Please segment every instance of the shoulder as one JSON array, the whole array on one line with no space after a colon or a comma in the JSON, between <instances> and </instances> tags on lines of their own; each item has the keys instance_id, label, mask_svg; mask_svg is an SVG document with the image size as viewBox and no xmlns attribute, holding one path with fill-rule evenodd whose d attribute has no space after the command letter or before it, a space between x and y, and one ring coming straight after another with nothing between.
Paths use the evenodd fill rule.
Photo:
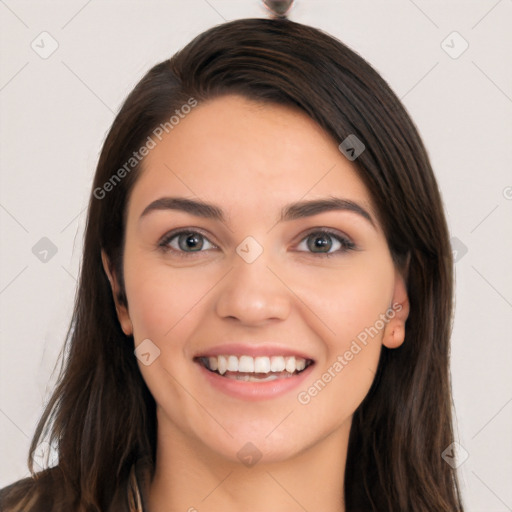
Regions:
<instances>
[{"instance_id":1,"label":"shoulder","mask_svg":"<svg viewBox=\"0 0 512 512\"><path fill-rule=\"evenodd\" d=\"M0 511L5 512L53 512L55 499L62 487L62 471L57 467L46 470L36 474L32 477L28 477L17 481L1 489L0 490Z\"/></svg>"}]
</instances>

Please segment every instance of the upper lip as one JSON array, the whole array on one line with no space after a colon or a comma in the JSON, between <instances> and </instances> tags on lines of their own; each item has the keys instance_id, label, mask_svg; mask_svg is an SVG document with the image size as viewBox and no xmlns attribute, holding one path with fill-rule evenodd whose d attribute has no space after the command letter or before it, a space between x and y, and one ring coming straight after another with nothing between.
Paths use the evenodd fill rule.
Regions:
<instances>
[{"instance_id":1,"label":"upper lip","mask_svg":"<svg viewBox=\"0 0 512 512\"><path fill-rule=\"evenodd\" d=\"M313 358L304 352L288 346L282 346L275 344L258 343L257 345L252 344L230 343L229 344L217 345L197 353L193 358L208 357L214 357L224 355L233 355L239 357L245 355L254 357L261 356L265 356L269 357L274 356L293 356L309 360L314 360Z\"/></svg>"}]
</instances>

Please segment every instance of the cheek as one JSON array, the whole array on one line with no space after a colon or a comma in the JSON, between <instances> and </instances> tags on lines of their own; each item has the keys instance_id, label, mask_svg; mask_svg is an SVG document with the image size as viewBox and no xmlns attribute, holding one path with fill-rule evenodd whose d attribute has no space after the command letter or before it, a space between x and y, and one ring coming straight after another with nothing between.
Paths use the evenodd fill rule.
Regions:
<instances>
[{"instance_id":1,"label":"cheek","mask_svg":"<svg viewBox=\"0 0 512 512\"><path fill-rule=\"evenodd\" d=\"M204 272L192 269L173 269L147 255L143 257L130 256L125 263L125 283L129 306L129 314L133 325L135 345L139 345L144 339L150 339L158 348L160 352L154 362L147 366L139 363L139 367L144 379L156 401L167 410L175 408L186 410L191 406L178 383L188 383L190 368L183 362L187 355L187 341L199 321L202 312L200 300L212 286ZM192 388L191 384L186 384L186 388ZM175 417L177 424L182 420Z\"/></svg>"},{"instance_id":2,"label":"cheek","mask_svg":"<svg viewBox=\"0 0 512 512\"><path fill-rule=\"evenodd\" d=\"M202 308L204 299L218 279L218 270L201 266L174 268L164 263L159 255L131 249L126 251L124 272L126 292L128 298L129 314L134 330L134 337L136 345L147 338L157 343L163 354L186 349L185 343L194 328L194 323L200 322L198 315L204 314Z\"/></svg>"},{"instance_id":3,"label":"cheek","mask_svg":"<svg viewBox=\"0 0 512 512\"><path fill-rule=\"evenodd\" d=\"M388 309L393 295L394 269L391 258L385 250L379 253L371 252L347 258L329 268L296 266L289 269L285 279L298 297L302 298L314 316L323 323L322 335L332 348L341 350L362 331L373 326Z\"/></svg>"},{"instance_id":4,"label":"cheek","mask_svg":"<svg viewBox=\"0 0 512 512\"><path fill-rule=\"evenodd\" d=\"M141 337L148 337L163 338L185 317L192 306L207 290L206 283L203 283L204 291L196 283L192 284L184 273L175 272L165 268L158 270L156 266L145 265L138 265L133 273L127 272L126 281L126 289L129 300L129 308L130 318L133 323L136 341Z\"/></svg>"},{"instance_id":5,"label":"cheek","mask_svg":"<svg viewBox=\"0 0 512 512\"><path fill-rule=\"evenodd\" d=\"M367 394L374 379L381 351L384 322L393 295L394 269L391 258L385 252L381 252L381 257L363 256L341 265L336 270L318 276L314 282L304 280L301 293L308 298L308 304L329 329L323 329L326 353L314 375L299 391L297 399L300 404L307 406L307 410L320 420L329 417L335 422L352 415Z\"/></svg>"}]
</instances>

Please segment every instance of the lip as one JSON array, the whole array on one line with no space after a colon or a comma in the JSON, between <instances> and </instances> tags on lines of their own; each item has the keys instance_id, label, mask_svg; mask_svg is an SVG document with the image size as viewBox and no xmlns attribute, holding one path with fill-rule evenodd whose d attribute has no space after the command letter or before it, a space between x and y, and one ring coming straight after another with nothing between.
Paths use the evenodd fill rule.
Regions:
<instances>
[{"instance_id":1,"label":"lip","mask_svg":"<svg viewBox=\"0 0 512 512\"><path fill-rule=\"evenodd\" d=\"M234 343L230 344L225 344L212 347L195 355L194 359L202 357L212 357L224 355L233 355L239 357L245 355L254 357L261 356L293 356L307 360L309 359L314 362L314 358L300 351L287 347L274 344L269 344L259 343L256 345Z\"/></svg>"},{"instance_id":2,"label":"lip","mask_svg":"<svg viewBox=\"0 0 512 512\"><path fill-rule=\"evenodd\" d=\"M315 363L311 364L300 373L291 377L281 378L265 382L250 382L231 379L222 376L205 368L201 363L196 362L201 374L210 385L215 389L229 396L247 401L267 400L281 396L300 386L311 373Z\"/></svg>"}]
</instances>

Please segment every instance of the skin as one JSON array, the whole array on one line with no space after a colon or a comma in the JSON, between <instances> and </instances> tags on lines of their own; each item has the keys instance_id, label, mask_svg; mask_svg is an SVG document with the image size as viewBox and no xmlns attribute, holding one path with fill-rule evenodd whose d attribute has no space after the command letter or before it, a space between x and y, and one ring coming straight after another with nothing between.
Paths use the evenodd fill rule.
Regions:
<instances>
[{"instance_id":1,"label":"skin","mask_svg":"<svg viewBox=\"0 0 512 512\"><path fill-rule=\"evenodd\" d=\"M227 95L196 106L145 158L144 167L129 199L123 264L128 307L117 304L118 318L125 334L134 336L135 347L148 338L160 349L160 355L148 366L138 362L143 376L157 403L158 435L156 472L149 491L150 511L299 511L308 510L343 511L342 487L352 415L371 387L382 346L394 349L403 343L409 306L404 279L394 265L369 194L351 162L338 150L337 143L303 112L288 107L258 103L235 95ZM261 401L249 401L225 395L207 383L193 355L224 342L258 343L270 341L306 352L316 361L313 370L304 385L280 396ZM318 380L365 328L372 326L394 304L401 308L306 406L298 402L297 395ZM370 213L376 225L351 211L328 211L310 217L276 223L282 208L290 202L336 196L355 201ZM225 212L226 222L198 217L182 211L157 210L140 217L147 205L164 196L177 196L213 202ZM202 251L174 253L158 248L163 235L177 228L200 228ZM329 228L354 242L357 250L345 250L330 236L332 258L306 244L312 228ZM249 235L263 247L263 253L250 265L236 253L236 247ZM242 464L236 454L248 441L258 448L263 457L250 468ZM115 295L119 284L103 254L104 266ZM179 251L178 237L170 245Z\"/></svg>"}]
</instances>

